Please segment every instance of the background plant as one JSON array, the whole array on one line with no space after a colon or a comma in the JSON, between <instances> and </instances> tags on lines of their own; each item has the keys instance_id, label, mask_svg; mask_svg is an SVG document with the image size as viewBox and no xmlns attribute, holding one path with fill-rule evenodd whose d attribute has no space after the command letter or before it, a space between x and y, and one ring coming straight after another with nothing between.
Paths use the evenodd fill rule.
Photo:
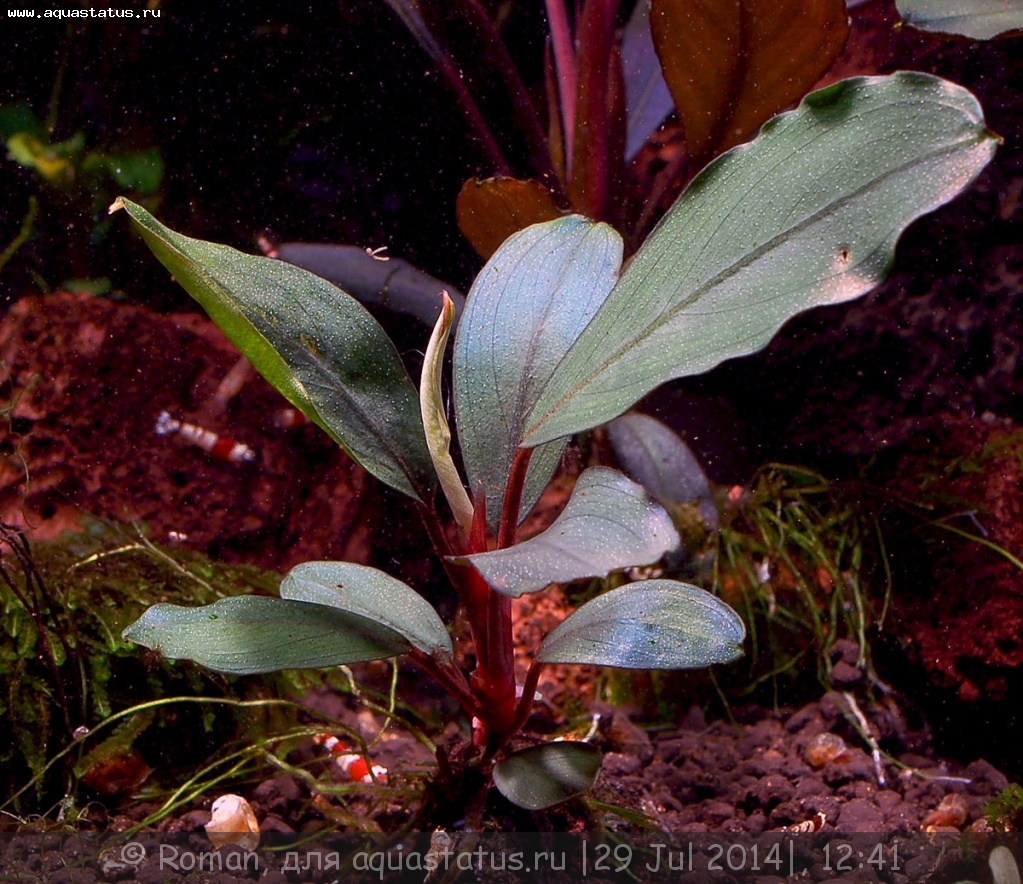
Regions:
<instances>
[{"instance_id":1,"label":"background plant","mask_svg":"<svg viewBox=\"0 0 1023 884\"><path fill-rule=\"evenodd\" d=\"M569 436L611 420L664 381L700 371L763 346L790 315L818 304L848 300L870 289L887 271L898 234L908 222L954 197L990 161L996 141L970 93L925 74L848 80L807 97L798 109L769 122L755 141L726 153L699 175L623 272L621 238L608 226L573 215L527 228L508 239L485 265L468 296L453 350L453 401L465 478L453 462L441 384L441 364L454 313L447 298L430 342L418 394L382 330L355 300L304 270L175 234L128 200L119 201L150 248L273 385L378 478L414 499L451 579L471 630L476 669L462 673L445 624L413 589L376 570L338 562L300 564L282 582L281 597L228 598L202 609L155 605L124 634L133 641L225 671L240 673L334 665L407 653L444 683L472 718L477 763L507 797L524 807L539 809L583 790L595 776L600 756L587 744L557 742L508 753L506 746L527 718L542 664L579 663L655 669L687 668L735 658L744 637L742 622L728 607L695 586L664 580L643 581L602 594L575 611L544 640L520 686L513 668L510 598L543 587L655 561L679 543L669 517L639 486L612 470L583 472L562 515L544 532L520 543L516 528L546 485ZM443 531L439 489L458 528L453 541Z\"/></svg>"}]
</instances>

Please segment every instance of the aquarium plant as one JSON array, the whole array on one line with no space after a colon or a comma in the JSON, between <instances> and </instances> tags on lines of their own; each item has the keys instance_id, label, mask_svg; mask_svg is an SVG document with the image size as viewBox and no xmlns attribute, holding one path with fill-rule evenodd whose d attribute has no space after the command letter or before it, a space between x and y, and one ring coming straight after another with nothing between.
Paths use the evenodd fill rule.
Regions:
<instances>
[{"instance_id":1,"label":"aquarium plant","mask_svg":"<svg viewBox=\"0 0 1023 884\"><path fill-rule=\"evenodd\" d=\"M375 477L413 500L459 601L472 648L455 648L448 626L416 590L377 569L341 562L310 562L295 567L281 583L280 595L226 598L199 609L156 604L124 632L127 638L164 654L230 673L256 673L295 667L325 667L406 654L435 676L459 702L472 729L466 761L516 805L540 809L588 789L600 766L599 750L585 742L558 741L518 748L514 740L530 714L540 670L547 664L587 664L640 669L684 669L733 660L743 649L744 623L725 603L694 586L662 578L635 582L599 594L566 617L539 645L527 672L514 671L511 599L549 586L655 562L678 545L678 535L667 512L642 487L615 470L599 467L583 471L561 515L535 537L521 538L518 527L550 479L570 438L618 417L657 385L763 348L782 324L801 310L856 298L876 285L889 270L897 237L912 220L955 197L992 158L998 138L985 127L980 106L967 90L929 75L901 73L843 81L806 97L795 110L769 120L755 140L725 152L698 175L624 269L622 237L606 224L574 214L530 226L507 239L484 265L467 296L451 351L453 428L445 404L444 360L455 314L447 297L428 344L418 390L382 329L359 302L329 283L295 266L182 236L127 200L117 200L152 251L271 383ZM461 465L451 453L456 432Z\"/></svg>"}]
</instances>

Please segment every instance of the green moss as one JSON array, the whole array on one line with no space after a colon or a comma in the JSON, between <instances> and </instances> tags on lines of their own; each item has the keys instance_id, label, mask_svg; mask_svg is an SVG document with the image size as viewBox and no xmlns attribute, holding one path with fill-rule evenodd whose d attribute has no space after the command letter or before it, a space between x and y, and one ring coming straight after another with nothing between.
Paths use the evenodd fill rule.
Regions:
<instances>
[{"instance_id":1,"label":"green moss","mask_svg":"<svg viewBox=\"0 0 1023 884\"><path fill-rule=\"evenodd\" d=\"M116 727L99 727L96 738L74 740L74 735L93 731L117 713L143 703L177 696L239 700L296 696L313 681L310 676L290 672L259 678L231 678L152 655L120 638L122 630L156 602L204 606L223 596L250 593L275 594L281 577L252 567L215 564L195 552L157 548L138 534L94 522L85 532L30 547L18 533L4 527L3 577L0 581L0 748L0 782L9 795L34 781L13 805L20 812L40 810L76 792L78 781L100 762L133 751L153 770L153 781L167 780L209 758L219 747L241 735L257 738L295 718L273 707L243 710L229 704L169 704L125 720ZM55 765L47 763L71 746Z\"/></svg>"},{"instance_id":2,"label":"green moss","mask_svg":"<svg viewBox=\"0 0 1023 884\"><path fill-rule=\"evenodd\" d=\"M1016 783L1011 783L992 801L985 807L985 813L991 826L997 831L1007 831L1018 832L1023 830L1023 787Z\"/></svg>"}]
</instances>

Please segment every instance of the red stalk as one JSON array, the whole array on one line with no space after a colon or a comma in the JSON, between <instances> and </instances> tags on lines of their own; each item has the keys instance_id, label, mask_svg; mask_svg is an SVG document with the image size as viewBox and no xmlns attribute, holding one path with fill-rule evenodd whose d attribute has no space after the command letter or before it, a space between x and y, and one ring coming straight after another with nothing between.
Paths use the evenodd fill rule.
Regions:
<instances>
[{"instance_id":1,"label":"red stalk","mask_svg":"<svg viewBox=\"0 0 1023 884\"><path fill-rule=\"evenodd\" d=\"M611 127L621 124L621 120L613 120L610 105L614 90L614 65L619 64L615 50L615 24L620 0L586 0L578 26L578 101L574 123L574 142L566 143L566 151L570 159L569 195L575 208L595 219L607 218L610 200L610 180L614 165L614 135Z\"/></svg>"},{"instance_id":2,"label":"red stalk","mask_svg":"<svg viewBox=\"0 0 1023 884\"><path fill-rule=\"evenodd\" d=\"M477 655L477 668L473 678L474 688L481 701L480 705L486 714L480 716L484 724L488 744L495 749L513 732L518 715L514 666L514 649L512 629L511 598L492 590L477 572L472 571L468 581L472 586L473 610L468 611ZM504 548L514 543L523 489L532 449L518 449L509 472L498 535L498 548ZM474 524L472 546L480 544L480 529ZM482 512L483 506L477 506L477 513Z\"/></svg>"},{"instance_id":3,"label":"red stalk","mask_svg":"<svg viewBox=\"0 0 1023 884\"><path fill-rule=\"evenodd\" d=\"M565 148L566 178L571 175L576 111L577 79L575 48L567 12L563 0L545 0L558 82Z\"/></svg>"}]
</instances>

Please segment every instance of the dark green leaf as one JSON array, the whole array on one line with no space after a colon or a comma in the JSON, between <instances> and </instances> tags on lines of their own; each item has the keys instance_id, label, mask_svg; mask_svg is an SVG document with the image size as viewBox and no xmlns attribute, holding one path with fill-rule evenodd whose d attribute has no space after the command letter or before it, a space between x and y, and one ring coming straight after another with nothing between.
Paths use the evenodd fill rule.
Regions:
<instances>
[{"instance_id":1,"label":"dark green leaf","mask_svg":"<svg viewBox=\"0 0 1023 884\"><path fill-rule=\"evenodd\" d=\"M114 205L124 207L151 250L265 378L298 408L328 432L358 462L385 483L415 498L427 498L435 483L420 416L418 396L393 346L379 325L356 300L324 280L286 262L248 255L227 247L189 238L167 229L142 208L122 198Z\"/></svg>"},{"instance_id":2,"label":"dark green leaf","mask_svg":"<svg viewBox=\"0 0 1023 884\"><path fill-rule=\"evenodd\" d=\"M209 606L190 608L168 604L156 604L122 633L125 639L152 649L171 659L188 659L214 670L234 674L251 674L298 668L321 668L400 655L409 650L409 645L401 635L388 627L355 613L311 603L259 596L243 596L222 599Z\"/></svg>"},{"instance_id":3,"label":"dark green leaf","mask_svg":"<svg viewBox=\"0 0 1023 884\"><path fill-rule=\"evenodd\" d=\"M641 487L618 472L607 468L594 468L585 471L579 478L565 509L547 529L537 536L508 548L462 557L455 561L471 562L492 587L507 595L516 596L539 590L554 582L568 582L582 578L607 576L611 571L655 562L678 545L679 537L668 514Z\"/></svg>"},{"instance_id":4,"label":"dark green leaf","mask_svg":"<svg viewBox=\"0 0 1023 884\"><path fill-rule=\"evenodd\" d=\"M689 669L732 661L741 655L745 632L744 623L733 610L714 596L694 586L670 580L648 580L634 583L606 592L587 603L569 616L546 637L537 656L540 662L599 665L633 669Z\"/></svg>"},{"instance_id":5,"label":"dark green leaf","mask_svg":"<svg viewBox=\"0 0 1023 884\"><path fill-rule=\"evenodd\" d=\"M535 446L609 421L668 379L705 372L724 360L760 350L788 318L813 306L850 300L877 285L889 271L897 237L911 221L956 197L977 175L994 154L998 137L985 128L981 108L970 92L933 76L903 72L889 77L848 79L808 96L797 109L768 122L757 139L722 156L696 178L633 259L598 312L557 367L525 422L523 445Z\"/></svg>"},{"instance_id":6,"label":"dark green leaf","mask_svg":"<svg viewBox=\"0 0 1023 884\"><path fill-rule=\"evenodd\" d=\"M584 793L591 787L600 769L602 758L601 751L589 743L570 741L556 741L521 750L503 759L495 765L493 776L496 787L513 804L529 810L540 810Z\"/></svg>"},{"instance_id":7,"label":"dark green leaf","mask_svg":"<svg viewBox=\"0 0 1023 884\"><path fill-rule=\"evenodd\" d=\"M446 628L433 607L408 585L377 569L350 563L322 561L303 563L293 568L281 583L280 594L283 599L313 603L355 613L395 630L416 647L428 654L453 654L452 644Z\"/></svg>"}]
</instances>

